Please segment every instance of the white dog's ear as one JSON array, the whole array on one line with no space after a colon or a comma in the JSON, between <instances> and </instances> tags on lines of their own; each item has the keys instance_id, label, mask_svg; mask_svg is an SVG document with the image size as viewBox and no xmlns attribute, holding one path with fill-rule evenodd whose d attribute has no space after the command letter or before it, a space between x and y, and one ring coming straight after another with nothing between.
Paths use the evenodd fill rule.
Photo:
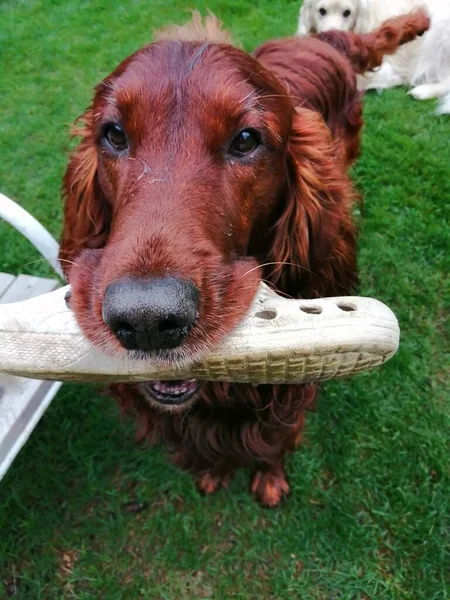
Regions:
<instances>
[{"instance_id":1,"label":"white dog's ear","mask_svg":"<svg viewBox=\"0 0 450 600\"><path fill-rule=\"evenodd\" d=\"M375 7L373 1L369 0L358 0L356 3L356 22L354 28L357 33L366 33L379 26L390 14L386 14L386 17L382 16L381 19L377 20L377 10L382 10L381 15L383 15L383 7L389 6L390 2L389 0L375 0L379 3Z\"/></svg>"},{"instance_id":2,"label":"white dog's ear","mask_svg":"<svg viewBox=\"0 0 450 600\"><path fill-rule=\"evenodd\" d=\"M298 24L297 35L302 36L307 35L311 32L312 26L312 16L313 6L314 0L304 0L303 4L300 9L299 16L299 20Z\"/></svg>"}]
</instances>

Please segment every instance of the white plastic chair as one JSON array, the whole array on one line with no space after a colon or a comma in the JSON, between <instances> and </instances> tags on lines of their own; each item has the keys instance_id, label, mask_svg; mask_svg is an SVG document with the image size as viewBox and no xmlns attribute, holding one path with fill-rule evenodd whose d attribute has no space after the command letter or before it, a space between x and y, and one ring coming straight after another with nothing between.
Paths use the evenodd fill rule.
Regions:
<instances>
[{"instance_id":1,"label":"white plastic chair","mask_svg":"<svg viewBox=\"0 0 450 600\"><path fill-rule=\"evenodd\" d=\"M59 382L28 379L0 373L0 481L5 474L16 456L25 443L62 384ZM7 222L28 239L48 262L59 277L64 278L58 259L58 244L42 224L16 203L0 193L0 218ZM0 305L27 299L52 291L61 285L59 280L22 275L16 276L0 272Z\"/></svg>"}]
</instances>

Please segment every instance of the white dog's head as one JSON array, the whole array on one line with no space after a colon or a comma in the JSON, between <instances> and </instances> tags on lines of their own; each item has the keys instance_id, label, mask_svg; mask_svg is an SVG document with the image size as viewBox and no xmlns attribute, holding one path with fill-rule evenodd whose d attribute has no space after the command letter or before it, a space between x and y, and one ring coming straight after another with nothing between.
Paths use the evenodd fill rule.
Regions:
<instances>
[{"instance_id":1,"label":"white dog's head","mask_svg":"<svg viewBox=\"0 0 450 600\"><path fill-rule=\"evenodd\" d=\"M305 0L300 10L298 30L298 35L306 35L313 32L319 33L334 29L338 30L349 31L353 29L357 20L360 0Z\"/></svg>"}]
</instances>

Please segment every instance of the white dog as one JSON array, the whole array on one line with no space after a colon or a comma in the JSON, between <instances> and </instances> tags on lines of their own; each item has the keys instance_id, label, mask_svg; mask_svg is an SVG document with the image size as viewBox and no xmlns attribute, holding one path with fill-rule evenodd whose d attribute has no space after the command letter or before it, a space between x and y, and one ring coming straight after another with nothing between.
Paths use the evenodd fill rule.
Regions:
<instances>
[{"instance_id":1,"label":"white dog","mask_svg":"<svg viewBox=\"0 0 450 600\"><path fill-rule=\"evenodd\" d=\"M382 66L378 71L361 79L361 87L367 89L382 89L405 84L413 86L409 93L416 99L442 98L437 112L441 114L450 114L450 0L304 0L300 11L297 35L302 35L334 29L366 33L377 27L386 19L406 13L418 7L426 7L430 14L432 23L429 31L421 38L400 48L396 54L385 58Z\"/></svg>"}]
</instances>

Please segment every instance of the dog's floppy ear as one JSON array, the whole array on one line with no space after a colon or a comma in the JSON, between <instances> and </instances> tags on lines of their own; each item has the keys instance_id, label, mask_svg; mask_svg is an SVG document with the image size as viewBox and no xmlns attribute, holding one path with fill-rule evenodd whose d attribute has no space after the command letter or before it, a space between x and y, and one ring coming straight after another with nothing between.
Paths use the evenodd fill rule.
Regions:
<instances>
[{"instance_id":1,"label":"dog's floppy ear","mask_svg":"<svg viewBox=\"0 0 450 600\"><path fill-rule=\"evenodd\" d=\"M300 9L299 14L299 19L298 24L297 35L303 36L304 35L308 35L311 31L313 25L312 20L312 16L314 0L304 0L303 4Z\"/></svg>"},{"instance_id":2,"label":"dog's floppy ear","mask_svg":"<svg viewBox=\"0 0 450 600\"><path fill-rule=\"evenodd\" d=\"M332 142L328 128L320 115L314 111L298 108L294 117L291 137L289 142L287 162L288 178L286 195L283 200L282 213L275 226L275 235L270 258L276 264L269 279L281 290L291 295L308 298L350 294L357 284L356 258L356 235L351 216L351 209L355 197L342 160Z\"/></svg>"},{"instance_id":3,"label":"dog's floppy ear","mask_svg":"<svg viewBox=\"0 0 450 600\"><path fill-rule=\"evenodd\" d=\"M370 0L357 0L355 10L356 23L357 27L353 27L356 31L361 33L368 32L380 26L380 23L392 15L389 8L390 4L389 0L376 1L380 4L374 3ZM405 12L409 12L406 9Z\"/></svg>"},{"instance_id":4,"label":"dog's floppy ear","mask_svg":"<svg viewBox=\"0 0 450 600\"><path fill-rule=\"evenodd\" d=\"M64 201L64 216L63 231L60 246L60 257L65 274L70 270L71 262L76 254L84 248L100 248L105 244L109 233L110 221L110 211L109 206L101 191L97 177L97 151L94 141L92 109L88 109L77 121L72 131L73 135L81 138L79 145L72 153L63 179L62 194Z\"/></svg>"}]
</instances>

